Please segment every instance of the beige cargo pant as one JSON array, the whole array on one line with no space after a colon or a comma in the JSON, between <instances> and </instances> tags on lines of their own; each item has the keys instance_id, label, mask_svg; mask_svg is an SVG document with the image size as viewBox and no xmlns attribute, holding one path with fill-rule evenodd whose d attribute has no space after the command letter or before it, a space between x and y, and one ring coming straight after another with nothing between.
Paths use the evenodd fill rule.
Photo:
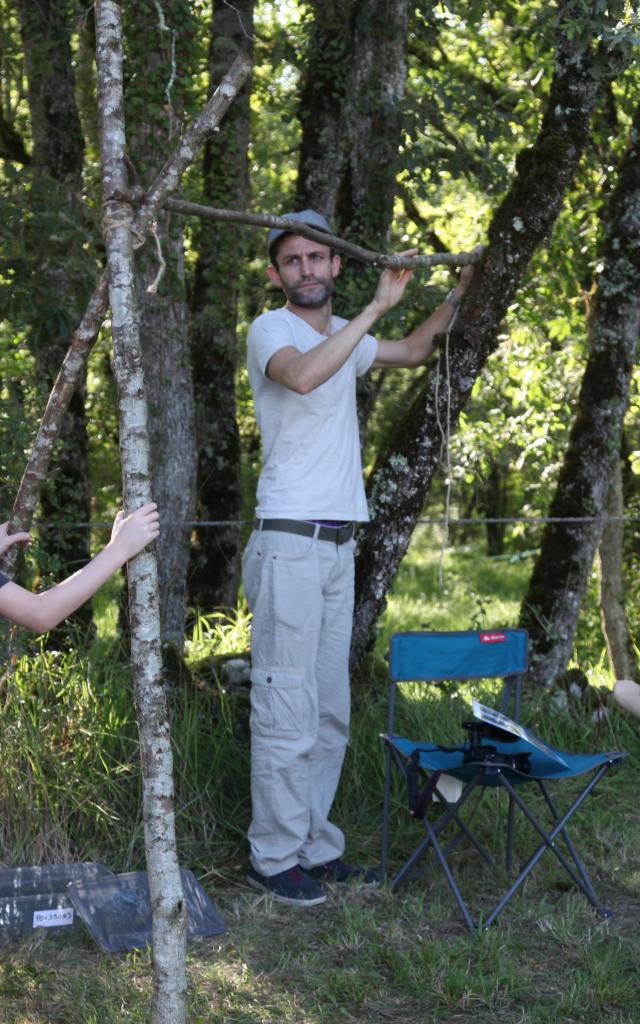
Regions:
<instances>
[{"instance_id":1,"label":"beige cargo pant","mask_svg":"<svg viewBox=\"0 0 640 1024\"><path fill-rule=\"evenodd\" d=\"M248 603L252 612L251 765L252 820L248 834L252 867L267 877L299 864L304 868L320 865L343 855L344 835L328 818L338 783L348 739L350 704L348 663L353 611L354 577L354 540L341 544L281 532L253 531L243 557L243 580Z\"/></svg>"}]
</instances>

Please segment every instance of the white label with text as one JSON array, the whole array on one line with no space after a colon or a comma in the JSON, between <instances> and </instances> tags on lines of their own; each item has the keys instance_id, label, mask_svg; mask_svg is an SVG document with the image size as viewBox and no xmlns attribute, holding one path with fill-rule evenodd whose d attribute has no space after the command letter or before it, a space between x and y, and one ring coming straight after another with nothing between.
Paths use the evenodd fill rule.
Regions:
<instances>
[{"instance_id":1,"label":"white label with text","mask_svg":"<svg viewBox=\"0 0 640 1024\"><path fill-rule=\"evenodd\" d=\"M38 911L34 911L33 920L33 928L44 927L55 927L68 926L73 924L74 914L73 908L60 908Z\"/></svg>"}]
</instances>

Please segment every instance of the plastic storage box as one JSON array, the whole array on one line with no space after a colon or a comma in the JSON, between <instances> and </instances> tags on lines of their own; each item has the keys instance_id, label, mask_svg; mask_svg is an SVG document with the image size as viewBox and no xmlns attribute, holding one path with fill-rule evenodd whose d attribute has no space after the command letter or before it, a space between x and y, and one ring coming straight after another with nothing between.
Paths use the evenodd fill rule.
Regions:
<instances>
[{"instance_id":1,"label":"plastic storage box","mask_svg":"<svg viewBox=\"0 0 640 1024\"><path fill-rule=\"evenodd\" d=\"M115 874L102 864L87 862L0 870L0 941L13 940L30 935L37 928L69 930L77 926L77 915L66 891L68 884L74 881L86 883L102 878L115 878Z\"/></svg>"},{"instance_id":2,"label":"plastic storage box","mask_svg":"<svg viewBox=\"0 0 640 1024\"><path fill-rule=\"evenodd\" d=\"M105 952L118 952L150 945L152 941L152 920L147 872L132 872L108 877L74 880L68 887L67 894L77 913L88 929L99 947ZM188 911L188 938L193 939L213 936L225 932L225 925L216 908L192 873L186 869L180 869Z\"/></svg>"}]
</instances>

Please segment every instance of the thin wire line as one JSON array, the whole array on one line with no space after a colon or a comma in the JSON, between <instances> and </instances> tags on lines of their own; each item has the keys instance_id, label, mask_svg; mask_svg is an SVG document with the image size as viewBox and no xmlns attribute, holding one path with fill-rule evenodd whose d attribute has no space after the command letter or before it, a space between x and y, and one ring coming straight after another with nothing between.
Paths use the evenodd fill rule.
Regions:
<instances>
[{"instance_id":1,"label":"thin wire line","mask_svg":"<svg viewBox=\"0 0 640 1024\"><path fill-rule=\"evenodd\" d=\"M429 525L456 526L460 525L479 526L490 524L523 524L532 525L554 523L577 523L640 522L640 515L609 516L605 514L600 516L555 517L551 516L475 517L467 517L451 518L451 516L420 518L416 521L416 525ZM212 528L250 525L254 520L229 520L163 521L161 526L175 528ZM112 528L113 520L89 522L35 522L33 529L52 529L69 530L103 528Z\"/></svg>"}]
</instances>

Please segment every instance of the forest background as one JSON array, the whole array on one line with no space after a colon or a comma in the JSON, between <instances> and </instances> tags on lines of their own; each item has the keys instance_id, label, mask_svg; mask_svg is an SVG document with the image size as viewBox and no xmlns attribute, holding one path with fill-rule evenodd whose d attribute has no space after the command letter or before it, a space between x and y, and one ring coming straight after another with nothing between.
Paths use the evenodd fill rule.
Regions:
<instances>
[{"instance_id":1,"label":"forest background","mask_svg":"<svg viewBox=\"0 0 640 1024\"><path fill-rule=\"evenodd\" d=\"M569 662L606 509L632 516L637 507L637 392L633 368L637 335L637 182L634 178L638 92L634 8L626 4L445 5L396 2L217 4L152 1L123 5L127 45L126 113L132 181L147 186L192 115L241 49L254 57L254 76L183 183L183 198L210 206L274 213L310 205L326 213L339 236L380 252L410 247L453 253L486 243L486 258L438 362L416 378L399 372L371 377L359 397L372 523L360 536L354 665L367 648L417 521L426 517L471 520L450 533L455 545L485 546L491 556L527 556L533 568L518 619L533 635L533 681L550 684ZM189 218L169 209L158 218L156 241L139 252L141 335L149 409L153 488L164 520L158 554L163 641L182 652L186 609L236 608L242 543L250 520L260 452L242 355L247 325L258 312L282 300L266 288L264 233L239 225ZM5 518L9 511L46 397L102 266L92 7L54 0L32 3L2 2L0 352L3 394L0 435ZM108 517L118 502L117 418L106 323L71 403L41 499L34 585L72 570L89 555L93 536L85 525ZM618 675L633 675L636 531L619 523L601 549L605 633ZM406 301L385 320L385 335L402 335L442 299L451 282L446 268L419 271ZM339 283L336 306L346 317L358 310L374 288L376 271L350 260ZM149 292L161 254L167 266L156 292ZM536 519L555 518L542 533ZM90 608L78 617L89 627Z\"/></svg>"},{"instance_id":2,"label":"forest background","mask_svg":"<svg viewBox=\"0 0 640 1024\"><path fill-rule=\"evenodd\" d=\"M265 3L142 0L124 3L127 137L131 183L146 188L240 50L253 59L253 75L182 182L181 202L168 202L137 259L142 351L149 411L153 495L160 506L163 530L158 553L161 617L175 757L180 861L236 886L248 810L247 692L221 671L228 657L248 649L248 619L239 585L239 556L251 521L260 454L245 368L244 341L252 317L283 300L266 286L266 231L223 219L225 208L273 215L310 206L325 212L340 237L378 252L459 253L484 243L484 258L439 355L419 374L374 374L361 389L359 404L371 524L360 531L354 645L354 737L336 810L362 856L374 856L381 783L379 733L384 717L381 654L390 628L525 625L532 636L532 722L552 741L580 746L608 727L612 745L637 742L613 714L607 726L582 705L558 724L547 698L552 685L637 676L640 431L635 355L640 321L640 94L637 11L630 2L409 3L404 0L356 0ZM93 5L67 0L0 0L0 520L9 518L51 386L104 266ZM10 865L94 857L120 870L143 865L140 783L127 647L126 590L118 581L65 627L39 642L12 635L2 686L4 771L0 786L2 860ZM122 499L117 400L107 319L90 354L42 486L31 552L19 578L37 589L76 569L105 538L105 527ZM620 880L637 878L633 824L622 830L608 798L585 830L597 838L589 855L619 903L621 930L635 928L636 903L621 896ZM418 270L404 301L380 326L385 337L402 336L443 299L454 281L445 264ZM599 941L567 1019L600 1019L614 977ZM511 980L475 975L473 998L513 1019L513 993L526 977L516 936ZM350 258L338 283L336 310L349 317L370 298L379 270ZM398 941L397 960L372 973L398 980L418 1019L425 1019L400 952L415 904L387 912ZM445 1012L468 999L468 970L424 961ZM429 705L447 734L459 726L463 696ZM348 902L341 910L345 949L362 950ZM344 991L332 976L316 1001L334 1007ZM364 1007L372 979L356 974L352 999ZM520 1010L539 988L534 960ZM636 996L619 990L622 1021ZM548 1019L562 1019L552 992ZM119 993L107 991L105 1006L119 1006ZM569 939L562 948L557 977L562 977ZM246 959L262 945L252 933ZM75 1000L64 995L64 1020ZM391 957L385 940L376 956Z\"/></svg>"}]
</instances>

